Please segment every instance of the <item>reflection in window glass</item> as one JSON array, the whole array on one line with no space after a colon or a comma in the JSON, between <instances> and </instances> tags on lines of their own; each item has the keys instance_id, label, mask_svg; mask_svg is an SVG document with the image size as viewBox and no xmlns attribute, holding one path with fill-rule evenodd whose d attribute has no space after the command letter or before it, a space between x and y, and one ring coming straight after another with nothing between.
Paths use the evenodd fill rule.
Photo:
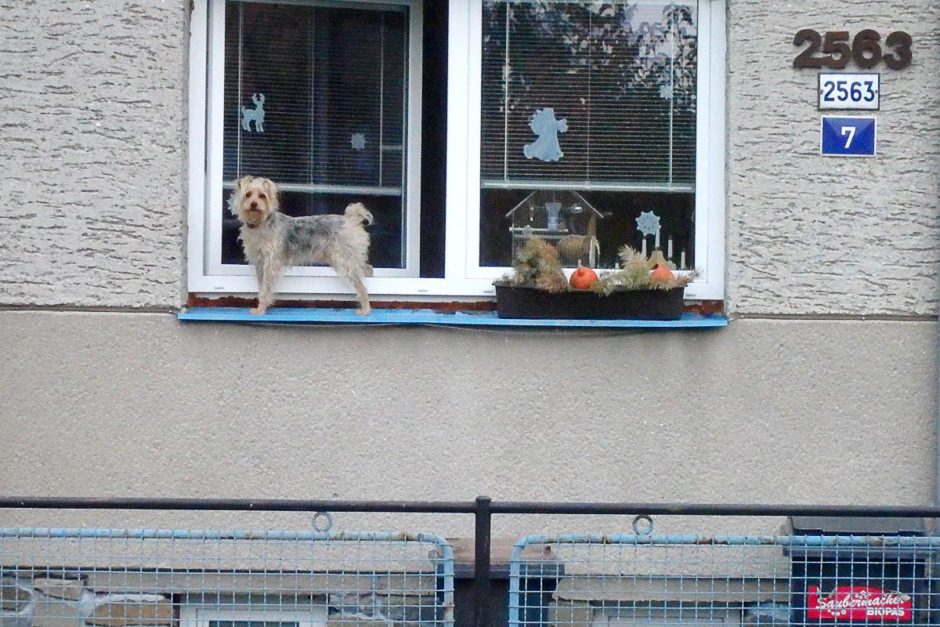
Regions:
<instances>
[{"instance_id":1,"label":"reflection in window glass","mask_svg":"<svg viewBox=\"0 0 940 627\"><path fill-rule=\"evenodd\" d=\"M481 190L481 265L509 266L515 245L534 234L558 245L566 265L615 266L619 248L626 244L641 249L643 238L635 222L642 212L653 212L660 220L659 246L677 266L693 267L697 60L697 4L657 0L607 2L485 0L483 19ZM647 238L648 250L655 246L655 235Z\"/></svg>"}]
</instances>

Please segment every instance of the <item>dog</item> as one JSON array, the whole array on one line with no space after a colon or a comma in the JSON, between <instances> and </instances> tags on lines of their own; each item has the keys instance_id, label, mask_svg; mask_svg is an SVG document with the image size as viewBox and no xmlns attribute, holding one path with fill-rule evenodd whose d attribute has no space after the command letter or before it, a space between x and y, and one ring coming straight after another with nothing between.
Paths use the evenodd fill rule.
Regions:
<instances>
[{"instance_id":1,"label":"dog","mask_svg":"<svg viewBox=\"0 0 940 627\"><path fill-rule=\"evenodd\" d=\"M252 314L263 315L274 301L275 286L285 267L293 265L327 263L354 287L359 303L358 314L367 315L372 311L363 278L372 275L372 268L367 262L370 237L364 226L373 223L373 216L361 202L347 205L344 215L332 214L292 218L279 211L279 193L275 182L265 178L246 176L235 181L234 190L229 198L229 209L241 223L239 237L248 261L255 266L259 287L257 307L250 310Z\"/></svg>"},{"instance_id":2,"label":"dog","mask_svg":"<svg viewBox=\"0 0 940 627\"><path fill-rule=\"evenodd\" d=\"M252 94L252 100L255 106L254 110L243 106L241 107L242 119L241 125L243 130L247 132L251 132L251 123L254 122L255 132L260 133L264 133L264 120L265 112L263 105L265 98L264 93L260 94Z\"/></svg>"}]
</instances>

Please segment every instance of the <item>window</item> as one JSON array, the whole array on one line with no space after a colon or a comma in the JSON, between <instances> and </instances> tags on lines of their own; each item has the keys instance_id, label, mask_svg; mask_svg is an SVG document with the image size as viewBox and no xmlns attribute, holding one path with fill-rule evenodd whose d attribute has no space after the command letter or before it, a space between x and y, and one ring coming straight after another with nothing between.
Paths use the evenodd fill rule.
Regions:
<instances>
[{"instance_id":1,"label":"window","mask_svg":"<svg viewBox=\"0 0 940 627\"><path fill-rule=\"evenodd\" d=\"M225 14L222 163L223 190L229 190L231 181L248 173L265 176L279 182L284 209L297 215L328 212L356 200L365 200L375 217L373 264L376 268L401 270L409 266L406 256L408 221L405 188L405 86L407 82L408 6L387 6L369 10L331 6L229 2ZM245 264L237 240L237 222L226 215L223 223L221 264Z\"/></svg>"},{"instance_id":2,"label":"window","mask_svg":"<svg viewBox=\"0 0 940 627\"><path fill-rule=\"evenodd\" d=\"M493 294L492 281L505 273L518 242L534 233L558 244L568 265L614 266L620 246L660 246L677 265L701 270L700 278L686 289L687 298L723 298L724 142L724 0L618 0L603 3L568 0L290 0L203 0L194 6L191 37L189 270L190 292L252 294L256 280L242 257L236 224L225 208L232 181L243 174L269 176L281 185L283 210L292 215L339 212L350 201L363 201L375 215L370 256L376 275L366 282L373 297L478 297ZM280 284L280 292L334 298L351 292L327 267L292 267ZM644 212L658 217L659 231L644 238L636 220Z\"/></svg>"},{"instance_id":3,"label":"window","mask_svg":"<svg viewBox=\"0 0 940 627\"><path fill-rule=\"evenodd\" d=\"M327 623L327 609L323 606L311 606L302 610L272 609L267 610L251 609L228 609L191 606L182 606L180 610L180 625L187 627L325 627Z\"/></svg>"},{"instance_id":4,"label":"window","mask_svg":"<svg viewBox=\"0 0 940 627\"><path fill-rule=\"evenodd\" d=\"M516 241L533 232L569 245L593 237L592 243L574 249L591 253L593 266L615 268L618 248L625 243L641 248L642 234L637 232L635 219L642 210L654 211L662 220L661 239L672 240L673 259L694 265L694 239L689 231L694 204L697 13L692 4L517 2L489 0L483 4L481 175L481 265L506 267L512 254L500 232L513 227ZM525 211L526 215L513 216L509 226L505 215ZM566 258L569 266L579 259Z\"/></svg>"}]
</instances>

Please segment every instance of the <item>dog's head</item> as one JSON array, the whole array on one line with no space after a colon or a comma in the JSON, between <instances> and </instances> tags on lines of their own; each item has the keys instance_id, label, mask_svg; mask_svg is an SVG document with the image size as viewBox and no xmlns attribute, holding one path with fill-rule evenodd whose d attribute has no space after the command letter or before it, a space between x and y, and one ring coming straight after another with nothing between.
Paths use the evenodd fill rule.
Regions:
<instances>
[{"instance_id":1,"label":"dog's head","mask_svg":"<svg viewBox=\"0 0 940 627\"><path fill-rule=\"evenodd\" d=\"M230 211L243 223L250 226L256 226L262 223L273 213L279 210L278 189L274 182L266 178L247 176L235 181L234 188L229 200Z\"/></svg>"}]
</instances>

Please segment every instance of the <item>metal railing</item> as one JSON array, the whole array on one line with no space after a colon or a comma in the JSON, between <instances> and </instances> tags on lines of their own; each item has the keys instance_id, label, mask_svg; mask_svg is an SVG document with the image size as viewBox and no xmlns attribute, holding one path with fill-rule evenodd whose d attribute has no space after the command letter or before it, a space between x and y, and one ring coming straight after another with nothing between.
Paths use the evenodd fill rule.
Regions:
<instances>
[{"instance_id":1,"label":"metal railing","mask_svg":"<svg viewBox=\"0 0 940 627\"><path fill-rule=\"evenodd\" d=\"M176 621L183 627L269 622L315 625L405 624L423 626L453 626L453 551L448 543L434 535L381 532L162 530L158 529L0 528L0 623L7 625L171 625Z\"/></svg>"},{"instance_id":2,"label":"metal railing","mask_svg":"<svg viewBox=\"0 0 940 627\"><path fill-rule=\"evenodd\" d=\"M728 536L617 534L609 535L568 534L557 536L529 536L516 543L511 564L509 626L536 625L700 624L706 623L815 625L841 621L934 625L939 605L931 571L940 545L940 538L875 535L829 536ZM535 557L523 557L527 549Z\"/></svg>"},{"instance_id":3,"label":"metal railing","mask_svg":"<svg viewBox=\"0 0 940 627\"><path fill-rule=\"evenodd\" d=\"M582 503L493 502L487 496L464 502L41 498L0 497L0 510L127 510L300 512L316 514L312 531L248 531L6 527L0 522L0 625L11 627L81 624L98 626L167 625L186 627L306 627L316 625L459 625L564 626L709 623L831 625L846 621L882 624L940 625L940 589L936 563L940 540L927 532L909 533L903 525L894 530L855 531L842 535L795 530L777 535L741 535L714 533L654 533L652 516L699 525L732 517L826 517L830 520L858 522L862 518L926 520L940 517L940 508ZM472 579L462 598L456 591L453 547L436 534L423 532L331 532L318 512L341 512L466 515L475 517ZM632 533L527 535L515 543L509 565L508 594L496 601L491 555L493 517L543 514L635 516ZM461 624L461 604L472 609Z\"/></svg>"}]
</instances>

